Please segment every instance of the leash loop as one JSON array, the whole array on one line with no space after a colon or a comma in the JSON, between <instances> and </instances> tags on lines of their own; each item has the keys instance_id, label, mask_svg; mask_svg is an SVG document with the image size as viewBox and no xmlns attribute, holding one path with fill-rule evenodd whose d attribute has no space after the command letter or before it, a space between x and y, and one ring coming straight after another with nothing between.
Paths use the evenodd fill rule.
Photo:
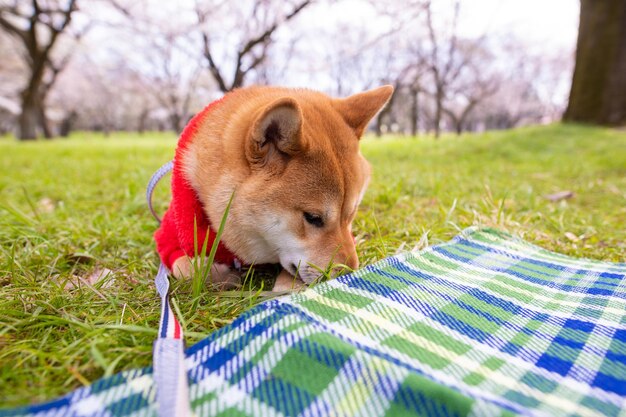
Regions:
<instances>
[{"instance_id":1,"label":"leash loop","mask_svg":"<svg viewBox=\"0 0 626 417\"><path fill-rule=\"evenodd\" d=\"M149 209L151 213L156 220L160 225L161 219L154 210L152 202L152 196L155 188L159 181L168 173L173 170L173 161L169 161L158 169L152 176L147 187L146 192L146 197Z\"/></svg>"}]
</instances>

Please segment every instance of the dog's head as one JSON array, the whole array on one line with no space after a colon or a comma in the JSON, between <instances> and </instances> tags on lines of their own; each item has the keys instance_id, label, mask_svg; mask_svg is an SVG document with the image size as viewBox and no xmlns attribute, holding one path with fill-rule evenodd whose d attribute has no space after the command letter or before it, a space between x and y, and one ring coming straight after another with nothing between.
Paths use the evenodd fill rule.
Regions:
<instances>
[{"instance_id":1,"label":"dog's head","mask_svg":"<svg viewBox=\"0 0 626 417\"><path fill-rule=\"evenodd\" d=\"M394 90L390 85L341 99L332 99L322 94L309 92L291 94L276 98L257 110L251 119L245 141L245 157L249 165L250 174L236 192L237 207L233 207L233 220L246 229L247 239L260 240L255 245L257 254L244 254L256 262L279 262L290 273L299 275L305 282L312 282L330 264L342 264L354 269L359 266L351 225L368 183L371 168L359 151L359 140L369 122L388 100ZM273 255L274 259L263 259L261 247Z\"/></svg>"},{"instance_id":2,"label":"dog's head","mask_svg":"<svg viewBox=\"0 0 626 417\"><path fill-rule=\"evenodd\" d=\"M306 282L312 281L331 264L342 264L355 269L358 265L351 225L369 180L370 167L359 151L359 140L369 122L390 98L394 88L387 86L341 99L334 99L318 92L267 87L255 87L236 90L207 119L186 155L185 167L188 178L198 193L212 224L218 225L234 190L234 197L221 240L245 263L279 263L292 274L297 273Z\"/></svg>"}]
</instances>

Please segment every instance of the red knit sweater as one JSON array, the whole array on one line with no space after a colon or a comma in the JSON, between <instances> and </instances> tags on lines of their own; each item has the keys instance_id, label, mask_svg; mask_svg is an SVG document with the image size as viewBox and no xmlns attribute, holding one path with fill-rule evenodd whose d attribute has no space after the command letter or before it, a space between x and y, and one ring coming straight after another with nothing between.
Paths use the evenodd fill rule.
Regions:
<instances>
[{"instance_id":1,"label":"red knit sweater","mask_svg":"<svg viewBox=\"0 0 626 417\"><path fill-rule=\"evenodd\" d=\"M209 219L206 215L195 191L184 177L183 167L181 166L183 153L196 133L201 123L215 107L221 103L224 98L213 102L192 118L181 134L175 154L171 185L171 201L169 207L164 216L161 225L154 235L158 252L162 262L171 270L175 260L182 256L186 255L190 257L194 257L194 218L196 223L198 251L200 251L207 234L209 234L207 248L207 253L210 251L216 236L216 232L211 226ZM215 262L232 265L237 257L220 242L215 257Z\"/></svg>"}]
</instances>

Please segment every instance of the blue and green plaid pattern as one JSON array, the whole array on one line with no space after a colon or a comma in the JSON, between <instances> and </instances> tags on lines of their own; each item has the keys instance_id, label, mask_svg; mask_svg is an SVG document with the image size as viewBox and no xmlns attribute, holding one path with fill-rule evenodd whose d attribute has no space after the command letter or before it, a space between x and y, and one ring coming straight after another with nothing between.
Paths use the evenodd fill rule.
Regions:
<instances>
[{"instance_id":1,"label":"blue and green plaid pattern","mask_svg":"<svg viewBox=\"0 0 626 417\"><path fill-rule=\"evenodd\" d=\"M555 254L491 229L469 230L450 242L418 252L396 256L298 294L263 303L186 351L192 408L197 416L306 416L323 415L348 416L372 415L385 416L507 416L511 415L578 416L626 416L626 265L575 259ZM154 416L155 411L151 369L126 372L97 382L56 401L26 409L0 412L4 416Z\"/></svg>"}]
</instances>

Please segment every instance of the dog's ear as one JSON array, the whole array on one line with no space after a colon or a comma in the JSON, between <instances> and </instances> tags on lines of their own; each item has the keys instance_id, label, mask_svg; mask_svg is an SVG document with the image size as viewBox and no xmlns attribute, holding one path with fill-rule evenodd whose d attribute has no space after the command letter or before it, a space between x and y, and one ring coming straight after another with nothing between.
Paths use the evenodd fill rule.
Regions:
<instances>
[{"instance_id":1,"label":"dog's ear","mask_svg":"<svg viewBox=\"0 0 626 417\"><path fill-rule=\"evenodd\" d=\"M382 109L389 100L394 90L393 86L387 85L375 89L353 95L346 98L333 100L333 106L341 115L346 122L355 132L357 137L361 137L371 119Z\"/></svg>"},{"instance_id":2,"label":"dog's ear","mask_svg":"<svg viewBox=\"0 0 626 417\"><path fill-rule=\"evenodd\" d=\"M298 104L294 99L286 97L277 100L268 105L260 111L252 124L246 146L246 157L251 164L264 165L273 161L285 161L290 157L303 150L304 146L302 135L302 112Z\"/></svg>"}]
</instances>

